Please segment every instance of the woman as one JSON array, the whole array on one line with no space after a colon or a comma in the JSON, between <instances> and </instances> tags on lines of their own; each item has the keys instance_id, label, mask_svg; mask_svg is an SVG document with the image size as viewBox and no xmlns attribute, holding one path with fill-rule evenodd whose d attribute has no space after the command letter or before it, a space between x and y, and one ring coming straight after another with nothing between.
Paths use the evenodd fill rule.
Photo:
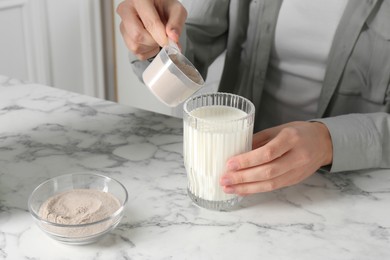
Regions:
<instances>
[{"instance_id":1,"label":"woman","mask_svg":"<svg viewBox=\"0 0 390 260\"><path fill-rule=\"evenodd\" d=\"M256 106L256 128L259 132L254 135L253 150L229 159L226 172L220 180L226 193L246 194L269 191L298 183L313 174L319 169L334 172L375 168L390 168L390 4L389 0L348 1L292 0L211 0L180 2L173 0L125 0L118 8L117 12L122 17L121 30L125 42L134 55L133 67L140 73L148 63L147 59L154 57L167 42L168 37L177 42L185 38L184 46L185 54L204 76L213 60L226 49L226 59L219 91L235 93L249 98Z\"/></svg>"}]
</instances>

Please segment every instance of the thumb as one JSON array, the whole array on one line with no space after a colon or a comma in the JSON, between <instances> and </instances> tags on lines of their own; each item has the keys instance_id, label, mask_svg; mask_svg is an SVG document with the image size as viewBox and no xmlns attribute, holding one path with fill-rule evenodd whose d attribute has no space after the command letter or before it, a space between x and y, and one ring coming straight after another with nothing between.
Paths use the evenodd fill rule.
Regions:
<instances>
[{"instance_id":1,"label":"thumb","mask_svg":"<svg viewBox=\"0 0 390 260\"><path fill-rule=\"evenodd\" d=\"M168 7L166 11L168 15L168 20L166 24L166 33L168 37L176 42L178 42L182 31L184 26L185 21L187 17L187 12L183 6L178 2L174 5L172 5Z\"/></svg>"},{"instance_id":2,"label":"thumb","mask_svg":"<svg viewBox=\"0 0 390 260\"><path fill-rule=\"evenodd\" d=\"M178 43L180 37L180 33L176 30L178 29L171 29L167 28L166 31L166 35L167 33L168 38L172 39L174 42Z\"/></svg>"},{"instance_id":3,"label":"thumb","mask_svg":"<svg viewBox=\"0 0 390 260\"><path fill-rule=\"evenodd\" d=\"M160 46L164 46L167 44L168 40L165 31L165 27L158 13L158 12L152 2L148 1L138 1L136 5L136 8L138 12L138 15L143 24L145 28L153 38Z\"/></svg>"}]
</instances>

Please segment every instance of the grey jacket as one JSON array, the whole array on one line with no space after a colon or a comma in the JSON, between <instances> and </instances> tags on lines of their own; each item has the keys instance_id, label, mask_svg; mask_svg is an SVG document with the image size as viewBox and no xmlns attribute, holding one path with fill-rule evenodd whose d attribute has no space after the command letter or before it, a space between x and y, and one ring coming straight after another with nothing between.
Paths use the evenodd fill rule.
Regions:
<instances>
[{"instance_id":1,"label":"grey jacket","mask_svg":"<svg viewBox=\"0 0 390 260\"><path fill-rule=\"evenodd\" d=\"M333 163L329 171L333 172L374 168L390 168L390 4L390 0L350 0L338 28L330 53L327 69L319 102L316 121L320 121L327 125L332 138L333 148ZM219 91L236 93L251 99L257 108L261 101L278 13L282 0L182 0L189 14L186 24L185 54L205 77L209 66L216 57L226 49L226 58ZM262 115L258 112L257 117Z\"/></svg>"}]
</instances>

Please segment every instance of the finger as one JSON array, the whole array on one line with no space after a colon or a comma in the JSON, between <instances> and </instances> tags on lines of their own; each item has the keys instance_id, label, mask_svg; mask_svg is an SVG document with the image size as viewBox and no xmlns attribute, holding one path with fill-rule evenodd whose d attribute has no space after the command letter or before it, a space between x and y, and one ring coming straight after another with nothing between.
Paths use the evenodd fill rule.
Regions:
<instances>
[{"instance_id":1,"label":"finger","mask_svg":"<svg viewBox=\"0 0 390 260\"><path fill-rule=\"evenodd\" d=\"M149 34L145 29L141 29L146 33L142 36L143 33L134 28L129 30L126 28L126 24L125 22L121 22L119 26L120 31L122 34L126 45L129 50L136 54L146 52L148 47L149 48L153 46L153 44L156 48L158 45ZM149 37L149 44L144 40Z\"/></svg>"},{"instance_id":2,"label":"finger","mask_svg":"<svg viewBox=\"0 0 390 260\"><path fill-rule=\"evenodd\" d=\"M224 186L255 182L262 181L270 180L275 178L286 173L294 168L301 166L298 160L295 160L292 154L289 152L284 155L276 159L269 163L254 167L232 172L228 172L222 176L220 180L220 184Z\"/></svg>"},{"instance_id":3,"label":"finger","mask_svg":"<svg viewBox=\"0 0 390 260\"><path fill-rule=\"evenodd\" d=\"M170 39L175 40L173 41L178 42L186 19L187 17L187 12L180 2L176 2L175 4L167 6L165 11L168 15L168 20L166 26L166 33Z\"/></svg>"},{"instance_id":4,"label":"finger","mask_svg":"<svg viewBox=\"0 0 390 260\"><path fill-rule=\"evenodd\" d=\"M137 56L139 60L144 60L148 59L152 57L154 57L159 53L160 49L159 47L156 48L150 51L143 53L138 54Z\"/></svg>"},{"instance_id":5,"label":"finger","mask_svg":"<svg viewBox=\"0 0 390 260\"><path fill-rule=\"evenodd\" d=\"M126 27L126 33L132 38L135 43L149 46L153 46L158 44L156 41L149 32L145 29L143 24L139 17L135 16L132 16L123 22L128 22L126 23L132 26Z\"/></svg>"},{"instance_id":6,"label":"finger","mask_svg":"<svg viewBox=\"0 0 390 260\"><path fill-rule=\"evenodd\" d=\"M139 1L135 3L136 9L143 24L146 30L150 33L153 38L161 47L166 45L168 41L167 40L167 36L165 31L165 27L161 20L161 19L154 5L153 1L149 1L143 0L145 1Z\"/></svg>"},{"instance_id":7,"label":"finger","mask_svg":"<svg viewBox=\"0 0 390 260\"><path fill-rule=\"evenodd\" d=\"M127 34L124 27L124 23L120 23L120 30L123 36L123 38L128 49L134 53L140 60L144 60L154 56L158 53L160 49L158 45L145 30L146 34L147 34L145 38L149 38L150 42L142 43L144 42L135 42L131 35Z\"/></svg>"},{"instance_id":8,"label":"finger","mask_svg":"<svg viewBox=\"0 0 390 260\"><path fill-rule=\"evenodd\" d=\"M262 146L267 143L272 139L271 136L272 136L269 132L269 131L264 130L259 132L258 132L253 135L253 139L252 144L253 149L256 149Z\"/></svg>"},{"instance_id":9,"label":"finger","mask_svg":"<svg viewBox=\"0 0 390 260\"><path fill-rule=\"evenodd\" d=\"M291 122L286 124L277 126L263 130L254 134L253 139L253 148L255 149L265 144L275 137L283 128L293 127L298 122Z\"/></svg>"},{"instance_id":10,"label":"finger","mask_svg":"<svg viewBox=\"0 0 390 260\"><path fill-rule=\"evenodd\" d=\"M287 172L284 174L272 179L264 181L241 184L223 187L224 192L230 194L237 194L241 196L263 192L267 192L294 185L300 182L315 173L315 171L305 171L304 167L296 168Z\"/></svg>"},{"instance_id":11,"label":"finger","mask_svg":"<svg viewBox=\"0 0 390 260\"><path fill-rule=\"evenodd\" d=\"M297 134L291 132L293 131L297 131L293 128L283 128L276 137L271 140L266 144L256 149L246 153L238 155L229 159L227 163L227 167L228 171L235 171L260 165L271 161L276 159L291 149L296 140L291 137Z\"/></svg>"}]
</instances>

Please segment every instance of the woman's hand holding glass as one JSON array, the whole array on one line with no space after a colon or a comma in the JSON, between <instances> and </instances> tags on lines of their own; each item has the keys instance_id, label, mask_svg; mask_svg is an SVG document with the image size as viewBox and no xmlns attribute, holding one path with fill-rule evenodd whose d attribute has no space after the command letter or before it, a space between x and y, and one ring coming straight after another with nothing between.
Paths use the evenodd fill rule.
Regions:
<instances>
[{"instance_id":1,"label":"woman's hand holding glass","mask_svg":"<svg viewBox=\"0 0 390 260\"><path fill-rule=\"evenodd\" d=\"M244 196L244 195L275 190L280 188L297 184L313 174L321 167L331 164L333 156L331 137L326 126L319 122L293 122L264 130L255 134L253 138L253 150L247 153L241 154L229 159L227 163L227 172L221 177L220 182L226 193L234 193Z\"/></svg>"}]
</instances>

